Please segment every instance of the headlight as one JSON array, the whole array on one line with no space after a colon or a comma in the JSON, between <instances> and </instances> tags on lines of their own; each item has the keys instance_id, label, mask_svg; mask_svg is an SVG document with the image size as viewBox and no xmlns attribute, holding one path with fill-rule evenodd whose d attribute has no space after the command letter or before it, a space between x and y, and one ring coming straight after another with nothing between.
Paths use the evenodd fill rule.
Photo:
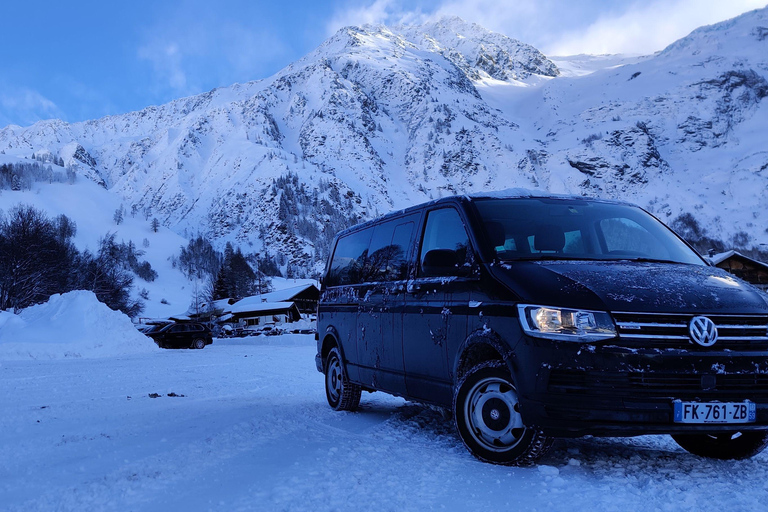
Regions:
<instances>
[{"instance_id":1,"label":"headlight","mask_svg":"<svg viewBox=\"0 0 768 512\"><path fill-rule=\"evenodd\" d=\"M529 305L518 305L519 317L521 325L526 334L536 337L560 340L582 342L590 342L613 338L617 335L614 323L609 314L604 312L579 310Z\"/></svg>"}]
</instances>

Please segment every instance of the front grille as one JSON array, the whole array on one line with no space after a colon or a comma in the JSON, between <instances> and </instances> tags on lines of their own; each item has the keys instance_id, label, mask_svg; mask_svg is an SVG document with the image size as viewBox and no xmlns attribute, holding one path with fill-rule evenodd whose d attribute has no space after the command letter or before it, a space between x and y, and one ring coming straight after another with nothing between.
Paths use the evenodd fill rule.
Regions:
<instances>
[{"instance_id":1,"label":"front grille","mask_svg":"<svg viewBox=\"0 0 768 512\"><path fill-rule=\"evenodd\" d=\"M671 314L612 312L622 344L629 347L658 348L677 348L709 350L768 350L768 315L705 315L717 325L718 334L717 342L711 347L704 347L692 342L689 333L689 324L696 315L690 314Z\"/></svg>"},{"instance_id":2,"label":"front grille","mask_svg":"<svg viewBox=\"0 0 768 512\"><path fill-rule=\"evenodd\" d=\"M571 394L607 395L625 394L631 396L672 396L682 398L686 396L705 396L712 393L721 396L735 395L741 398L768 399L768 375L750 373L708 374L660 372L608 372L566 369L555 369L550 372L548 389L550 392Z\"/></svg>"}]
</instances>

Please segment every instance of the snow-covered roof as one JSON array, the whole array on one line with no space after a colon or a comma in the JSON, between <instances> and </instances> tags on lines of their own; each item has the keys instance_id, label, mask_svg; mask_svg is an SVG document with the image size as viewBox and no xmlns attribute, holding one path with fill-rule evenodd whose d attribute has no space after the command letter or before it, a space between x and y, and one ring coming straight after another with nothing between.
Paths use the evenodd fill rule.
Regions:
<instances>
[{"instance_id":1,"label":"snow-covered roof","mask_svg":"<svg viewBox=\"0 0 768 512\"><path fill-rule=\"evenodd\" d=\"M715 265L717 265L723 261L729 258L738 252L732 250L724 252L709 257L710 261Z\"/></svg>"},{"instance_id":2,"label":"snow-covered roof","mask_svg":"<svg viewBox=\"0 0 768 512\"><path fill-rule=\"evenodd\" d=\"M297 295L313 287L318 288L312 283L308 283L306 284L300 285L271 292L260 295L262 301L271 302L277 302L288 301L292 299Z\"/></svg>"},{"instance_id":3,"label":"snow-covered roof","mask_svg":"<svg viewBox=\"0 0 768 512\"><path fill-rule=\"evenodd\" d=\"M744 255L735 250L730 250L728 251L710 256L709 258L713 265L717 265L730 258L734 256L738 256L754 263L761 266L768 268L768 264L754 259Z\"/></svg>"},{"instance_id":4,"label":"snow-covered roof","mask_svg":"<svg viewBox=\"0 0 768 512\"><path fill-rule=\"evenodd\" d=\"M164 318L157 317L159 318L140 317L138 320L138 324L149 325L153 325L170 323L173 321L166 317Z\"/></svg>"},{"instance_id":5,"label":"snow-covered roof","mask_svg":"<svg viewBox=\"0 0 768 512\"><path fill-rule=\"evenodd\" d=\"M226 312L232 314L253 312L254 313L268 311L287 310L295 306L293 302L259 302L248 300L255 297L248 297L230 306Z\"/></svg>"}]
</instances>

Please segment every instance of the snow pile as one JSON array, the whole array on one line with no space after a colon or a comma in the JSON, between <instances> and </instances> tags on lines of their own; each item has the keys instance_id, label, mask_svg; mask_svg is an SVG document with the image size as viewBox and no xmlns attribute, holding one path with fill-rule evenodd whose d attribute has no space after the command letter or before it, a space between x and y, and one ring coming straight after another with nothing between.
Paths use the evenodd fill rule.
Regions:
<instances>
[{"instance_id":1,"label":"snow pile","mask_svg":"<svg viewBox=\"0 0 768 512\"><path fill-rule=\"evenodd\" d=\"M137 331L127 316L120 312L112 310L98 300L91 291L75 291L60 295L52 295L47 303L27 308L18 315L0 311L0 360L19 359L94 358L147 352L159 350L152 340Z\"/></svg>"}]
</instances>

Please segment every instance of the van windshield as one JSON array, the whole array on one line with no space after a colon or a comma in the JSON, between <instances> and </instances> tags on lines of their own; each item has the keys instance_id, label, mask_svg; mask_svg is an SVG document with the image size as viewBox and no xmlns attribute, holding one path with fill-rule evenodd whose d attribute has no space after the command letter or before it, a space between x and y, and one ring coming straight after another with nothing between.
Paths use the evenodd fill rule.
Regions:
<instances>
[{"instance_id":1,"label":"van windshield","mask_svg":"<svg viewBox=\"0 0 768 512\"><path fill-rule=\"evenodd\" d=\"M487 238L499 260L620 260L653 261L705 265L704 261L663 224L638 207L576 199L527 198L511 199L489 199L475 199L475 204L482 219Z\"/></svg>"}]
</instances>

